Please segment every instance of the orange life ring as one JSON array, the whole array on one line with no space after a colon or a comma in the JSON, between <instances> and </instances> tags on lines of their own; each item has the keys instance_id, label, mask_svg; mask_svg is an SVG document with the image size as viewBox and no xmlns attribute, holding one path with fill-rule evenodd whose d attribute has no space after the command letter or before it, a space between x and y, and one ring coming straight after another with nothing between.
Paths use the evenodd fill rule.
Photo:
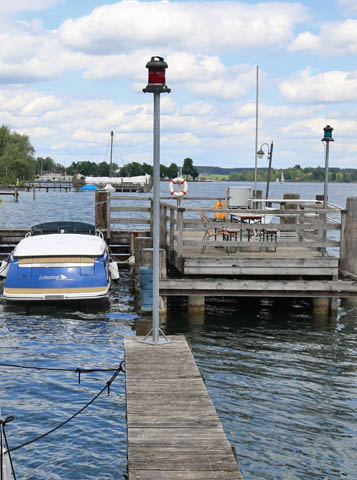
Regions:
<instances>
[{"instance_id":1,"label":"orange life ring","mask_svg":"<svg viewBox=\"0 0 357 480\"><path fill-rule=\"evenodd\" d=\"M188 184L187 180L179 177L176 178L171 180L169 184L169 188L170 194L174 197L179 198L183 196L187 193L188 189ZM177 183L178 187L178 191L176 191L174 187Z\"/></svg>"},{"instance_id":2,"label":"orange life ring","mask_svg":"<svg viewBox=\"0 0 357 480\"><path fill-rule=\"evenodd\" d=\"M223 221L225 220L227 215L225 212L221 212L217 211L218 212L215 212L214 216L217 221ZM215 202L214 207L217 210L225 209L226 207L226 202L218 200L218 201Z\"/></svg>"}]
</instances>

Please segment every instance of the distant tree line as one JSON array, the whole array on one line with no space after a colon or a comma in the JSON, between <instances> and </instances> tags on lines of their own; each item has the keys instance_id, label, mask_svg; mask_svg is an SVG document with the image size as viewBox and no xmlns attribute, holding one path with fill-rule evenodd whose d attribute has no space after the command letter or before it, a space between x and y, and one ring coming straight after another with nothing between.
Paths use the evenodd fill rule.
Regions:
<instances>
[{"instance_id":1,"label":"distant tree line","mask_svg":"<svg viewBox=\"0 0 357 480\"><path fill-rule=\"evenodd\" d=\"M0 128L0 183L4 185L33 179L37 175L47 172L56 173L66 173L70 175L78 173L88 176L109 176L111 166L106 162L97 163L88 161L78 162L73 162L70 167L66 168L49 157L34 157L35 151L27 135L22 135L10 130L7 126L3 125ZM226 180L233 181L254 181L254 168L229 168L200 166L194 167L192 158L187 157L183 160L182 175L195 181L199 175L224 175ZM279 180L283 171L285 181L300 182L323 182L325 177L325 171L323 167L310 167L302 168L299 164L293 167L282 169L271 169L271 181ZM144 175L153 173L153 167L145 163L131 162L120 168L116 164L112 164L114 175L123 177ZM329 172L329 182L344 182L348 183L357 182L357 169L330 167ZM179 167L173 161L168 167L162 164L160 166L160 178L173 179L179 175ZM268 168L257 168L257 181L267 181Z\"/></svg>"},{"instance_id":2,"label":"distant tree line","mask_svg":"<svg viewBox=\"0 0 357 480\"><path fill-rule=\"evenodd\" d=\"M295 165L294 167L283 169L272 169L270 180L274 181L281 178L281 174L283 171L284 180L289 182L324 182L325 178L325 169L322 167L309 167L303 168L299 165ZM330 167L328 176L329 182L342 182L350 183L357 182L357 169L342 169L335 167ZM246 169L240 172L233 172L228 176L227 180L232 181L254 181L254 169ZM257 168L257 181L266 181L268 176L268 169Z\"/></svg>"},{"instance_id":3,"label":"distant tree line","mask_svg":"<svg viewBox=\"0 0 357 480\"><path fill-rule=\"evenodd\" d=\"M67 169L67 174L72 175L79 173L85 176L109 176L109 165L105 162L98 164L94 162L84 161L86 162L73 162L71 166ZM115 176L124 177L129 177L145 175L145 174L152 175L153 173L153 166L146 163L141 164L137 162L131 162L120 168L115 164L113 164L113 172L115 172ZM160 164L160 179L171 179L176 178L179 174L179 168L176 163L172 162L168 167L163 164ZM198 169L193 164L193 160L190 158L186 158L183 163L182 174L186 177L195 180L199 175Z\"/></svg>"}]
</instances>

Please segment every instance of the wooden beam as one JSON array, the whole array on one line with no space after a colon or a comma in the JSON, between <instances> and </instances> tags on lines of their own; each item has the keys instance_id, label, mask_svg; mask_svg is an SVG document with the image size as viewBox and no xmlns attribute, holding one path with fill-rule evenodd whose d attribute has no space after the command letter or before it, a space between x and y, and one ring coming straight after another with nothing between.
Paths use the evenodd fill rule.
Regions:
<instances>
[{"instance_id":1,"label":"wooden beam","mask_svg":"<svg viewBox=\"0 0 357 480\"><path fill-rule=\"evenodd\" d=\"M324 281L314 280L240 280L234 279L230 280L224 279L186 279L168 279L160 281L160 294L165 295L201 295L244 296L262 296L285 297L295 296L300 297L317 297L321 296L342 297L357 296L357 281L339 280L328 280Z\"/></svg>"}]
</instances>

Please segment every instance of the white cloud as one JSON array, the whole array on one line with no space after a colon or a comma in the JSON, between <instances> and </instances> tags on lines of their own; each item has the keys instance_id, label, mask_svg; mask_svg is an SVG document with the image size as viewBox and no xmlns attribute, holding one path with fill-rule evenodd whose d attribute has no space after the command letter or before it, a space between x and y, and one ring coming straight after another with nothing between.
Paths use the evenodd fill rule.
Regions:
<instances>
[{"instance_id":1,"label":"white cloud","mask_svg":"<svg viewBox=\"0 0 357 480\"><path fill-rule=\"evenodd\" d=\"M309 32L304 32L299 34L293 42L288 46L288 50L291 51L309 50L313 51L321 49L321 41L320 37Z\"/></svg>"},{"instance_id":2,"label":"white cloud","mask_svg":"<svg viewBox=\"0 0 357 480\"><path fill-rule=\"evenodd\" d=\"M348 12L357 12L357 5L356 0L337 0L337 5L341 7L343 9Z\"/></svg>"},{"instance_id":3,"label":"white cloud","mask_svg":"<svg viewBox=\"0 0 357 480\"><path fill-rule=\"evenodd\" d=\"M342 54L353 55L357 54L357 20L353 19L347 19L346 21L340 22L327 23L322 26L318 35L315 35L309 32L305 32L300 34L292 41L288 47L288 51L314 51L318 50L320 54L329 55L338 55Z\"/></svg>"},{"instance_id":4,"label":"white cloud","mask_svg":"<svg viewBox=\"0 0 357 480\"><path fill-rule=\"evenodd\" d=\"M32 1L26 0L6 0L1 2L1 14L4 15L13 13L17 13L23 11L36 11L45 9L53 6L59 3L63 3L63 0L30 0Z\"/></svg>"},{"instance_id":5,"label":"white cloud","mask_svg":"<svg viewBox=\"0 0 357 480\"><path fill-rule=\"evenodd\" d=\"M277 2L252 4L229 1L217 2L175 2L163 1L145 2L134 0L124 0L115 4L102 6L96 9L89 15L76 19L67 19L59 29L59 35L64 44L76 50L92 54L115 54L149 47L169 51L173 48L199 53L206 52L216 52L223 49L255 48L282 45L291 38L296 24L307 19L306 9L300 4Z\"/></svg>"},{"instance_id":6,"label":"white cloud","mask_svg":"<svg viewBox=\"0 0 357 480\"><path fill-rule=\"evenodd\" d=\"M310 69L305 69L291 79L283 82L279 84L281 92L288 101L300 103L323 103L342 102L357 101L357 71L352 72L340 71L331 71L314 75L310 75Z\"/></svg>"},{"instance_id":7,"label":"white cloud","mask_svg":"<svg viewBox=\"0 0 357 480\"><path fill-rule=\"evenodd\" d=\"M77 70L86 66L88 62L83 54L70 51L62 46L53 32L39 30L37 26L34 30L33 25L23 24L11 25L1 28L0 39L0 83L6 83L10 84L34 82L40 80L49 80L60 73L67 70Z\"/></svg>"}]
</instances>

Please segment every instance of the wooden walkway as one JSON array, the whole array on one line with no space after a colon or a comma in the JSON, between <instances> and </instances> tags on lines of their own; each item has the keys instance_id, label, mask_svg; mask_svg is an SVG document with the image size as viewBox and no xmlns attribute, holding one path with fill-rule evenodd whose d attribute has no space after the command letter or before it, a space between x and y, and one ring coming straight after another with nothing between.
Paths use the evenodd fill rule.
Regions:
<instances>
[{"instance_id":1,"label":"wooden walkway","mask_svg":"<svg viewBox=\"0 0 357 480\"><path fill-rule=\"evenodd\" d=\"M226 436L184 336L174 336L172 344L150 345L139 342L140 337L128 337L124 339L125 355L127 423L128 445L128 468L129 480L237 480L242 479L237 462Z\"/></svg>"}]
</instances>

